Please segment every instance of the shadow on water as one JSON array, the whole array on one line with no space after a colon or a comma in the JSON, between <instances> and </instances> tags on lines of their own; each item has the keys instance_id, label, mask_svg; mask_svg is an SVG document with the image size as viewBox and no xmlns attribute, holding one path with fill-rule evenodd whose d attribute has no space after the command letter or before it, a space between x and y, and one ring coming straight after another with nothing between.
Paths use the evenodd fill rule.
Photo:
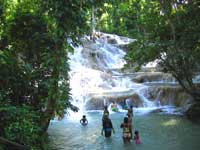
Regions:
<instances>
[{"instance_id":1,"label":"shadow on water","mask_svg":"<svg viewBox=\"0 0 200 150\"><path fill-rule=\"evenodd\" d=\"M125 115L125 113L116 113L109 115L112 121L115 129L115 134L113 134L111 138L106 138L101 135L101 122L102 112L88 112L87 115L89 123L87 126L81 126L79 122L80 118L75 118L72 120L65 118L61 121L52 121L49 127L48 131L50 140L50 144L53 150L133 150L161 150L199 150L200 148L200 141L199 143L200 135L200 125L196 123L191 122L180 116L166 115L156 114L134 115L133 122L133 130L139 130L142 144L136 145L133 140L128 144L124 144L122 138L122 130L120 126Z\"/></svg>"}]
</instances>

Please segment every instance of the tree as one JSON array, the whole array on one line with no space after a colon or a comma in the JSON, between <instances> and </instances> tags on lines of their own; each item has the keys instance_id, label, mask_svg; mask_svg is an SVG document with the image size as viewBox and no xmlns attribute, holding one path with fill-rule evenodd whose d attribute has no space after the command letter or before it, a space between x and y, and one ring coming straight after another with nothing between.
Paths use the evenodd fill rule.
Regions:
<instances>
[{"instance_id":1,"label":"tree","mask_svg":"<svg viewBox=\"0 0 200 150\"><path fill-rule=\"evenodd\" d=\"M200 2L196 1L157 0L153 1L149 1L144 4L140 17L139 28L140 26L140 35L137 40L137 42L133 43L129 46L129 50L126 58L129 63L135 63L140 66L148 62L156 59L160 60L159 64L162 68L164 72L165 71L172 73L172 74L187 93L191 95L194 101L187 113L190 116L199 117L200 111L200 87L192 81L197 73L199 73L200 65L200 31L200 18L199 3Z\"/></svg>"},{"instance_id":2,"label":"tree","mask_svg":"<svg viewBox=\"0 0 200 150\"><path fill-rule=\"evenodd\" d=\"M71 44L75 45L79 43L79 37L88 32L89 27L87 23L87 17L88 5L78 0L69 1L63 0L58 1L50 0L23 0L19 1L9 0L0 0L0 20L2 21L0 25L0 66L1 70L0 79L0 135L10 140L29 146L34 149L42 149L41 147L42 141L40 136L47 131L50 120L56 116L63 118L67 108L77 111L78 108L72 105L70 101L69 77L68 74L69 69L67 53L73 51Z\"/></svg>"}]
</instances>

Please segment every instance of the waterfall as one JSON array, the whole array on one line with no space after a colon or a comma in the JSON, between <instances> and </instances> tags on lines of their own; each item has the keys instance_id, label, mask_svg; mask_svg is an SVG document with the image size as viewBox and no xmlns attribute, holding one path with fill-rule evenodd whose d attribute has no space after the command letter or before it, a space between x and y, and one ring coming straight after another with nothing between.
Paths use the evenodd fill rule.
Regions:
<instances>
[{"instance_id":1,"label":"waterfall","mask_svg":"<svg viewBox=\"0 0 200 150\"><path fill-rule=\"evenodd\" d=\"M88 100L92 97L97 97L103 100L103 104L107 103L106 99L111 98L125 97L134 93L138 95L143 104L143 107L153 107L156 105L147 99L144 94L144 91L149 89L146 85L135 83L132 81L130 77L124 75L121 70L126 62L123 57L127 54L118 46L121 45L126 44L133 40L128 38L107 34L99 33L99 38L95 42L90 40L86 37L82 39L83 45L75 48L74 53L69 55L70 61L70 84L71 92L73 100L73 104L79 107L81 111L85 111L85 107L84 107Z\"/></svg>"}]
</instances>

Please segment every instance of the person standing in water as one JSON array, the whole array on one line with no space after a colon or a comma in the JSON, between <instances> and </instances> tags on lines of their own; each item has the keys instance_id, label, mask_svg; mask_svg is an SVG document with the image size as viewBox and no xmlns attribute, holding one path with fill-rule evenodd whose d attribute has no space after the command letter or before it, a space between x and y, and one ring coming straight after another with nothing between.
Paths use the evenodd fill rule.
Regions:
<instances>
[{"instance_id":1,"label":"person standing in water","mask_svg":"<svg viewBox=\"0 0 200 150\"><path fill-rule=\"evenodd\" d=\"M112 123L111 119L109 118L109 114L107 113L105 113L102 120L102 126L103 126L101 134L103 135L104 132L105 137L110 137L112 133L112 130L114 134L115 133Z\"/></svg>"},{"instance_id":2,"label":"person standing in water","mask_svg":"<svg viewBox=\"0 0 200 150\"><path fill-rule=\"evenodd\" d=\"M128 123L130 124L131 136L131 140L133 138L132 127L133 113L133 107L131 104L130 108L128 108L127 116L128 118Z\"/></svg>"},{"instance_id":3,"label":"person standing in water","mask_svg":"<svg viewBox=\"0 0 200 150\"><path fill-rule=\"evenodd\" d=\"M131 136L131 127L129 123L128 117L124 117L124 121L121 125L120 127L123 128L123 137L122 135L124 143L126 143L130 142Z\"/></svg>"},{"instance_id":4,"label":"person standing in water","mask_svg":"<svg viewBox=\"0 0 200 150\"><path fill-rule=\"evenodd\" d=\"M80 121L80 123L84 126L86 126L88 124L88 120L86 119L86 115L83 115L83 117Z\"/></svg>"},{"instance_id":5,"label":"person standing in water","mask_svg":"<svg viewBox=\"0 0 200 150\"><path fill-rule=\"evenodd\" d=\"M105 105L104 108L102 120L102 122L104 118L106 113L107 114L109 115L109 113L107 105Z\"/></svg>"},{"instance_id":6,"label":"person standing in water","mask_svg":"<svg viewBox=\"0 0 200 150\"><path fill-rule=\"evenodd\" d=\"M108 106L106 105L105 104L104 109L103 115L106 113L108 113L109 116Z\"/></svg>"},{"instance_id":7,"label":"person standing in water","mask_svg":"<svg viewBox=\"0 0 200 150\"><path fill-rule=\"evenodd\" d=\"M133 135L132 132L132 116L130 112L127 113L128 123L130 128L131 138L131 140L133 136L131 135Z\"/></svg>"},{"instance_id":8,"label":"person standing in water","mask_svg":"<svg viewBox=\"0 0 200 150\"><path fill-rule=\"evenodd\" d=\"M134 139L136 144L140 144L141 142L139 136L139 131L137 130L136 129Z\"/></svg>"},{"instance_id":9,"label":"person standing in water","mask_svg":"<svg viewBox=\"0 0 200 150\"><path fill-rule=\"evenodd\" d=\"M132 118L133 116L133 106L131 105L129 109L128 107L128 114L130 114Z\"/></svg>"}]
</instances>

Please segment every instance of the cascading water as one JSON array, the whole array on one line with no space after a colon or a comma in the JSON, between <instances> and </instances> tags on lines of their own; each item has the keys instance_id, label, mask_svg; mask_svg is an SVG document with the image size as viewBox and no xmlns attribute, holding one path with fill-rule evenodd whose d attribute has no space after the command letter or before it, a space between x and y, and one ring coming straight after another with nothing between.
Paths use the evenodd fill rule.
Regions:
<instances>
[{"instance_id":1,"label":"cascading water","mask_svg":"<svg viewBox=\"0 0 200 150\"><path fill-rule=\"evenodd\" d=\"M70 74L71 80L70 79L71 92L73 100L73 104L79 107L79 112L77 113L70 112L70 115L65 117L60 121L56 119L51 120L48 130L49 139L52 150L130 150L134 149L139 150L161 150L167 150L171 149L176 150L186 150L190 149L195 150L199 150L200 146L199 140L200 136L200 126L197 124L193 124L183 117L172 115L161 115L157 113L146 114L150 111L160 108L159 98L164 95L160 92L156 93L155 101L150 101L148 98L148 93L153 89L147 84L140 84L133 82L128 73L123 73L121 69L125 63L123 59L125 52L116 45L107 44L111 41L113 43L124 44L128 43L131 39L121 38L115 35L113 39L111 35L102 35L96 42L92 42L85 39L83 41L83 45L75 49L74 54L69 56L71 60L70 65L71 70ZM139 130L142 144L136 145L133 140L128 144L124 144L122 138L122 130L120 126L127 111L121 111L117 113L110 113L109 117L111 118L116 132L110 138L101 137L102 121L102 111L97 111L98 108L93 111L86 111L87 106L96 104L101 105L98 101L102 101L102 105L108 104L114 101L119 102L118 99L126 99L125 103L131 106L136 98L140 100L138 108L134 107L134 112L132 130ZM89 122L87 126L82 126L79 122L83 114L86 115Z\"/></svg>"},{"instance_id":2,"label":"cascading water","mask_svg":"<svg viewBox=\"0 0 200 150\"><path fill-rule=\"evenodd\" d=\"M142 84L134 83L129 76L124 76L121 70L126 62L123 58L125 54L123 50L118 47L118 45L126 44L133 40L127 38L121 37L114 35L105 34L101 34L100 38L94 42L88 40L87 37L83 39L83 45L79 47L76 47L73 54L69 56L71 60L70 63L71 72L70 73L71 81L70 79L71 92L73 100L73 104L80 108L80 112L86 111L84 106L91 97L97 97L103 99L105 104L105 98L119 98L123 96L131 95L133 93L137 93L141 100L143 104L142 106L148 108L155 108L156 104L155 102L150 101L144 96L145 90L148 90L148 86ZM109 40L116 44L108 44Z\"/></svg>"}]
</instances>

